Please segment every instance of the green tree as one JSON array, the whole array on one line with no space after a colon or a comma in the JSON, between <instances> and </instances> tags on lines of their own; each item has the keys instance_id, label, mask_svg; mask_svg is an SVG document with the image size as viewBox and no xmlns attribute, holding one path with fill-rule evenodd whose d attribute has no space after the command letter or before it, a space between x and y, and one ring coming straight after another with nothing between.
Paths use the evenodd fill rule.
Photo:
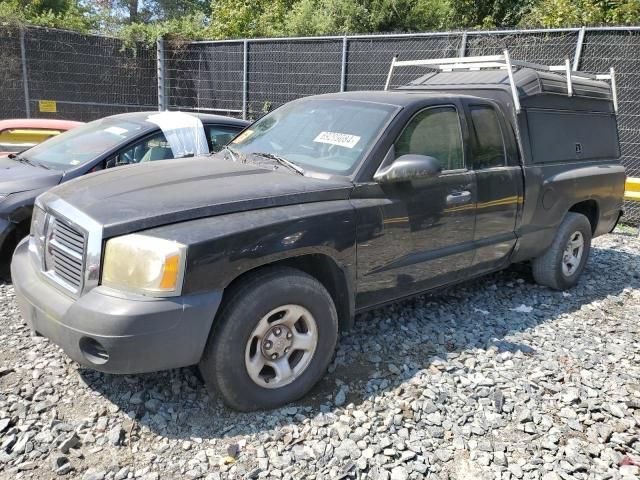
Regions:
<instances>
[{"instance_id":1,"label":"green tree","mask_svg":"<svg viewBox=\"0 0 640 480\"><path fill-rule=\"evenodd\" d=\"M448 27L448 19L451 12L448 0L299 0L287 15L285 28L286 34L299 35L315 35L335 33L403 32L433 30Z\"/></svg>"},{"instance_id":2,"label":"green tree","mask_svg":"<svg viewBox=\"0 0 640 480\"><path fill-rule=\"evenodd\" d=\"M168 20L178 20L183 18L186 16L197 16L202 14L206 15L211 12L211 4L210 0L156 0L154 4L158 10L160 18Z\"/></svg>"},{"instance_id":3,"label":"green tree","mask_svg":"<svg viewBox=\"0 0 640 480\"><path fill-rule=\"evenodd\" d=\"M640 20L640 0L540 0L526 17L524 17L521 23L528 26L557 27L610 24L637 24Z\"/></svg>"},{"instance_id":4,"label":"green tree","mask_svg":"<svg viewBox=\"0 0 640 480\"><path fill-rule=\"evenodd\" d=\"M40 26L59 28L82 32L94 31L99 26L99 18L92 13L91 9L74 0L0 0L0 21L7 23L30 24Z\"/></svg>"},{"instance_id":5,"label":"green tree","mask_svg":"<svg viewBox=\"0 0 640 480\"><path fill-rule=\"evenodd\" d=\"M292 7L294 0L214 0L211 6L211 21L210 32L216 38L228 38L283 35L283 24L288 10Z\"/></svg>"},{"instance_id":6,"label":"green tree","mask_svg":"<svg viewBox=\"0 0 640 480\"><path fill-rule=\"evenodd\" d=\"M456 28L507 28L517 26L520 22L530 11L536 0L451 0L452 18L451 17L452 25Z\"/></svg>"}]
</instances>

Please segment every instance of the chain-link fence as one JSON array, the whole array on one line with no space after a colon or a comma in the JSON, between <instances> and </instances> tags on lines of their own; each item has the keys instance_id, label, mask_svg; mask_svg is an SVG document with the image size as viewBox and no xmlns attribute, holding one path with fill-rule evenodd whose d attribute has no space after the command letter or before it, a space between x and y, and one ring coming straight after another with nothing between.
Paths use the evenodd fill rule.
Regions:
<instances>
[{"instance_id":1,"label":"chain-link fence","mask_svg":"<svg viewBox=\"0 0 640 480\"><path fill-rule=\"evenodd\" d=\"M86 35L60 30L36 28L0 28L0 48L3 53L3 64L0 70L0 87L4 98L0 105L0 118L21 117L59 118L86 121L117 113L141 110L157 110L156 49L140 45L126 46L122 41L109 37Z\"/></svg>"},{"instance_id":2,"label":"chain-link fence","mask_svg":"<svg viewBox=\"0 0 640 480\"><path fill-rule=\"evenodd\" d=\"M3 97L0 103L0 118L20 117L25 115L25 105L23 75L23 65L21 47L21 31L17 29L8 27L0 27L0 49L2 52L2 65L0 68L0 91Z\"/></svg>"},{"instance_id":3,"label":"chain-link fence","mask_svg":"<svg viewBox=\"0 0 640 480\"><path fill-rule=\"evenodd\" d=\"M48 29L0 27L0 48L3 53L3 64L0 70L0 90L4 97L0 105L0 118L33 116L88 120L120 112L166 108L218 113L254 119L286 102L303 96L332 92L383 88L392 57L398 55L401 60L496 54L508 48L513 58L548 64L560 64L568 57L577 69L604 73L612 66L616 68L619 102L619 121L622 158L629 175L640 176L640 27L491 31L380 35L365 35L193 42L158 42L157 47L125 44L117 39ZM394 75L392 86L404 85L422 73L419 69L404 68ZM640 223L640 207L630 203L626 208L628 221Z\"/></svg>"}]
</instances>

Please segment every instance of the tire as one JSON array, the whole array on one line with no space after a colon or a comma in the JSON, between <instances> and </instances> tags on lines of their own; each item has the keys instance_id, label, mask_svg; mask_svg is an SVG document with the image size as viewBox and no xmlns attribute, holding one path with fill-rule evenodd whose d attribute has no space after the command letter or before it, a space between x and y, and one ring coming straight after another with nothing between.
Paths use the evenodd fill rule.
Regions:
<instances>
[{"instance_id":1,"label":"tire","mask_svg":"<svg viewBox=\"0 0 640 480\"><path fill-rule=\"evenodd\" d=\"M565 290L574 286L582 273L589 256L592 237L591 225L587 217L579 213L569 212L559 226L552 244L546 252L532 261L533 276L537 283L557 290ZM573 254L578 250L574 246L579 244L582 239L582 250L579 256L579 261L575 261L577 256ZM569 241L573 242L570 257L564 257L569 250Z\"/></svg>"},{"instance_id":2,"label":"tire","mask_svg":"<svg viewBox=\"0 0 640 480\"><path fill-rule=\"evenodd\" d=\"M214 396L219 395L225 404L237 410L246 411L275 408L301 398L319 381L326 371L335 350L338 334L338 323L336 309L332 298L324 286L313 277L296 269L275 267L263 270L249 277L233 290L222 308L207 343L199 367L207 388ZM298 350L297 345L303 345L306 349ZM280 365L277 370L270 365ZM260 362L266 365L260 370ZM289 370L282 367L289 364ZM279 354L277 361L272 359Z\"/></svg>"}]
</instances>

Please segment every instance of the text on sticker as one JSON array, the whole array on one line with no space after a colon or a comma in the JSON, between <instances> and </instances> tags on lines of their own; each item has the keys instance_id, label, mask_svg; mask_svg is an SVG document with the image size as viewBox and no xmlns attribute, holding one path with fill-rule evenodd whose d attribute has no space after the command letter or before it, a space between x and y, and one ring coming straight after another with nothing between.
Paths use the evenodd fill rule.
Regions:
<instances>
[{"instance_id":1,"label":"text on sticker","mask_svg":"<svg viewBox=\"0 0 640 480\"><path fill-rule=\"evenodd\" d=\"M354 135L341 133L331 132L321 132L314 140L314 142L335 145L347 148L353 148L359 141L361 137Z\"/></svg>"}]
</instances>

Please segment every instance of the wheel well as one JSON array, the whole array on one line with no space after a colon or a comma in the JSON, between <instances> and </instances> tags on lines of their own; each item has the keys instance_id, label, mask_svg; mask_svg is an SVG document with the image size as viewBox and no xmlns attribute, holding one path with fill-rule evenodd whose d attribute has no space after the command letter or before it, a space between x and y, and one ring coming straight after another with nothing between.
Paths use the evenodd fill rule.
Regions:
<instances>
[{"instance_id":1,"label":"wheel well","mask_svg":"<svg viewBox=\"0 0 640 480\"><path fill-rule=\"evenodd\" d=\"M235 278L225 289L225 293L223 297L223 303L230 292L236 288L247 278L266 268L285 266L298 269L315 278L325 287L333 299L336 308L340 330L347 330L351 328L354 316L354 300L344 271L329 256L321 254L310 254L290 258L267 264L248 271Z\"/></svg>"},{"instance_id":2,"label":"wheel well","mask_svg":"<svg viewBox=\"0 0 640 480\"><path fill-rule=\"evenodd\" d=\"M17 245L23 238L29 234L30 224L30 218L27 218L16 224L3 243L0 253L0 258L2 262L10 262L14 251Z\"/></svg>"},{"instance_id":3,"label":"wheel well","mask_svg":"<svg viewBox=\"0 0 640 480\"><path fill-rule=\"evenodd\" d=\"M592 233L596 234L595 233L598 224L599 212L598 203L594 200L585 200L587 201L580 202L572 206L569 210L570 212L579 213L585 215L589 221L591 225Z\"/></svg>"}]
</instances>

